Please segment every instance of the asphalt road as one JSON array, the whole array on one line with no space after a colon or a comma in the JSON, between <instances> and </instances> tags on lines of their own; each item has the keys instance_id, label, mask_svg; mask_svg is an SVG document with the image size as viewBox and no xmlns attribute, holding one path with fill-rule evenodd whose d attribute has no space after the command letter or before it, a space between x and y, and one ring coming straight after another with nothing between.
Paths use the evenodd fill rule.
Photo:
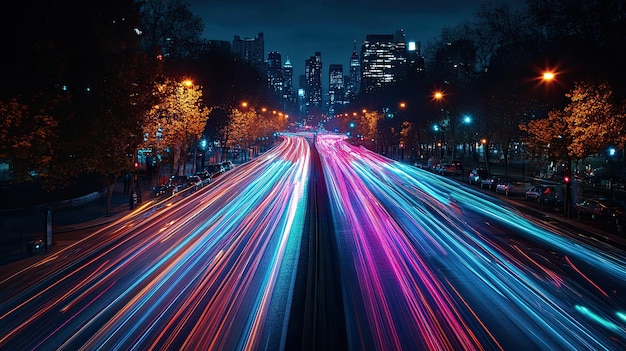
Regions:
<instances>
[{"instance_id":1,"label":"asphalt road","mask_svg":"<svg viewBox=\"0 0 626 351\"><path fill-rule=\"evenodd\" d=\"M347 144L339 136L285 136L284 142L257 159L240 166L211 185L178 201L166 198L158 206L141 208L92 232L87 237L25 264L21 270L0 273L0 349L270 349L431 350L474 349L537 350L578 349L614 350L626 348L626 264L624 251L572 226L560 226L517 210L509 201Z\"/></svg>"}]
</instances>

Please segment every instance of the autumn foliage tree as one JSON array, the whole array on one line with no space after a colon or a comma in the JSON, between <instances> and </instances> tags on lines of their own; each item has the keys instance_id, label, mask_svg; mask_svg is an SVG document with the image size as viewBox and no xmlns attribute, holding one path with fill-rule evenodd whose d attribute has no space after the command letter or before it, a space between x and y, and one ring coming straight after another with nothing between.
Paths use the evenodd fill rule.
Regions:
<instances>
[{"instance_id":1,"label":"autumn foliage tree","mask_svg":"<svg viewBox=\"0 0 626 351\"><path fill-rule=\"evenodd\" d=\"M275 132L284 131L287 127L287 117L281 113L264 109L256 110L258 109L245 107L240 109L236 108L232 110L229 116L229 123L225 128L227 131L228 138L226 142L226 146L232 148L239 148L243 150L256 143L260 140L271 140Z\"/></svg>"},{"instance_id":2,"label":"autumn foliage tree","mask_svg":"<svg viewBox=\"0 0 626 351\"><path fill-rule=\"evenodd\" d=\"M254 129L257 125L255 124L257 113L252 109L240 109L234 108L230 114L230 122L227 127L229 131L228 135L228 139L226 142L226 146L232 148L238 148L245 149L254 141L255 137Z\"/></svg>"},{"instance_id":3,"label":"autumn foliage tree","mask_svg":"<svg viewBox=\"0 0 626 351\"><path fill-rule=\"evenodd\" d=\"M30 179L31 172L35 172L40 175L45 177L53 154L52 143L58 123L53 117L44 113L32 112L28 105L22 104L15 99L5 102L0 102L0 159L11 161L14 176L17 181L25 181Z\"/></svg>"},{"instance_id":4,"label":"autumn foliage tree","mask_svg":"<svg viewBox=\"0 0 626 351\"><path fill-rule=\"evenodd\" d=\"M594 153L601 152L608 144L623 148L626 141L625 129L626 125L625 115L613 101L613 91L606 81L595 84L582 82L577 84L573 90L566 95L572 101L564 110L564 119L571 137L571 143L568 147L568 155L580 159Z\"/></svg>"},{"instance_id":5,"label":"autumn foliage tree","mask_svg":"<svg viewBox=\"0 0 626 351\"><path fill-rule=\"evenodd\" d=\"M188 80L182 82L166 78L166 81L156 85L155 90L159 103L148 112L144 125L144 147L151 148L153 152L159 155L171 154L174 174L182 174L184 170L185 155L187 150L195 147L203 132L211 109L205 106L202 101L202 89Z\"/></svg>"},{"instance_id":6,"label":"autumn foliage tree","mask_svg":"<svg viewBox=\"0 0 626 351\"><path fill-rule=\"evenodd\" d=\"M601 153L609 144L623 149L626 142L626 135L624 131L626 127L626 118L624 112L623 104L616 105L613 100L613 94L609 85L605 82L595 83L581 82L565 95L570 99L570 103L562 110L551 111L545 119L532 120L524 124L519 125L520 130L526 132L525 143L530 154L538 159L546 159L552 161L557 161L565 158L582 159L596 153Z\"/></svg>"}]
</instances>

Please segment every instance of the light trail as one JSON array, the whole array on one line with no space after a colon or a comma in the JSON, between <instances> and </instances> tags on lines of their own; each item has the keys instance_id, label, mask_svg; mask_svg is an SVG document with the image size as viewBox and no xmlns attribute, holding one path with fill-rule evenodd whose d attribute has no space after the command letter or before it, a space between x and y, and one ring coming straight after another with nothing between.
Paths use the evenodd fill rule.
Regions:
<instances>
[{"instance_id":1,"label":"light trail","mask_svg":"<svg viewBox=\"0 0 626 351\"><path fill-rule=\"evenodd\" d=\"M372 345L377 349L514 349L519 348L548 350L563 349L615 350L626 348L626 325L619 315L626 309L624 295L626 268L623 252L606 247L591 247L551 228L543 227L508 208L493 198L460 186L456 182L391 160L369 151L346 143L343 136L319 135L316 144L325 169L336 229L340 234L337 239L343 257L342 272L347 323L351 349L362 349ZM553 253L554 258L541 260L531 257L533 247ZM604 280L592 282L591 277L601 272ZM517 241L525 243L527 250L520 249ZM581 265L588 273L581 273ZM613 291L610 297L605 291Z\"/></svg>"},{"instance_id":2,"label":"light trail","mask_svg":"<svg viewBox=\"0 0 626 351\"><path fill-rule=\"evenodd\" d=\"M341 136L317 135L316 144L322 163L328 199L316 199L320 207L329 202L334 237L323 235L314 240L335 240L320 246L333 252L317 252L325 270L316 279L340 282L348 347L352 350L511 350L522 349L551 350L626 350L626 265L624 252L598 243L594 246L552 226L534 222L494 198L447 179L383 157L345 142ZM238 350L287 349L288 328L293 317L294 293L304 291L296 287L298 263L304 261L305 226L312 152L305 137L286 135L283 142L260 157L236 168L222 179L177 202L167 198L156 210L145 207L30 267L0 280L0 349L144 350L149 349ZM336 291L322 280L319 286Z\"/></svg>"},{"instance_id":3,"label":"light trail","mask_svg":"<svg viewBox=\"0 0 626 351\"><path fill-rule=\"evenodd\" d=\"M275 323L279 315L288 320L291 300L285 296L293 290L302 236L310 160L310 148L305 138L285 136L282 143L258 158L238 167L213 186L204 188L184 201L173 203L151 216L131 219L131 224L112 226L48 259L45 264L12 276L1 282L3 290L22 284L16 276L35 274L41 281L17 295L6 294L0 310L0 349L80 349L85 350L132 349L255 349L265 345L281 345L285 338L287 323Z\"/></svg>"}]
</instances>

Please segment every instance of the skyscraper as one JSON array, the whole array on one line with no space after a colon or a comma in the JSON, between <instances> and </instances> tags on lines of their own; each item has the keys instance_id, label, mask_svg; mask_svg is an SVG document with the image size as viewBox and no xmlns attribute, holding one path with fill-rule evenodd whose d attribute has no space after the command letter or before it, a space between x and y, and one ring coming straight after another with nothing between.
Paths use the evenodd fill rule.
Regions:
<instances>
[{"instance_id":1,"label":"skyscraper","mask_svg":"<svg viewBox=\"0 0 626 351\"><path fill-rule=\"evenodd\" d=\"M367 35L361 49L361 92L368 93L389 86L405 76L408 72L406 44L404 32L401 30L392 35L378 34Z\"/></svg>"},{"instance_id":2,"label":"skyscraper","mask_svg":"<svg viewBox=\"0 0 626 351\"><path fill-rule=\"evenodd\" d=\"M258 36L254 38L247 38L249 37L242 38L238 35L235 35L232 45L233 53L237 54L244 60L253 66L261 73L265 73L264 48L264 37L263 33L258 33Z\"/></svg>"},{"instance_id":3,"label":"skyscraper","mask_svg":"<svg viewBox=\"0 0 626 351\"><path fill-rule=\"evenodd\" d=\"M268 53L267 64L267 77L268 87L274 92L276 96L282 97L283 83L283 71L281 66L282 60L281 53L273 51Z\"/></svg>"},{"instance_id":4,"label":"skyscraper","mask_svg":"<svg viewBox=\"0 0 626 351\"><path fill-rule=\"evenodd\" d=\"M315 55L305 60L305 76L306 82L305 91L306 117L308 120L307 122L314 125L321 119L322 111L322 67L321 52L315 52Z\"/></svg>"},{"instance_id":5,"label":"skyscraper","mask_svg":"<svg viewBox=\"0 0 626 351\"><path fill-rule=\"evenodd\" d=\"M354 43L353 52L350 59L350 63L349 74L346 79L344 83L345 87L345 94L348 101L352 102L360 90L361 80L361 67L359 57L356 50L356 40Z\"/></svg>"},{"instance_id":6,"label":"skyscraper","mask_svg":"<svg viewBox=\"0 0 626 351\"><path fill-rule=\"evenodd\" d=\"M293 67L288 56L282 68L283 76L283 84L282 93L283 107L287 110L295 103L295 99L293 87Z\"/></svg>"},{"instance_id":7,"label":"skyscraper","mask_svg":"<svg viewBox=\"0 0 626 351\"><path fill-rule=\"evenodd\" d=\"M328 93L329 97L328 104L328 115L333 116L337 113L342 113L342 106L344 103L344 95L343 72L343 65L339 64L331 64L329 67L329 88Z\"/></svg>"}]
</instances>

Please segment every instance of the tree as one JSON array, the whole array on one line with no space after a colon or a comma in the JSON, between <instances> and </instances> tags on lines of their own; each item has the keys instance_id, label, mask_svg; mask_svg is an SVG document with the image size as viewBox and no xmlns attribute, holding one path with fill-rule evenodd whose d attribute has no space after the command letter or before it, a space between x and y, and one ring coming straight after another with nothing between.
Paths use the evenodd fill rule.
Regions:
<instances>
[{"instance_id":1,"label":"tree","mask_svg":"<svg viewBox=\"0 0 626 351\"><path fill-rule=\"evenodd\" d=\"M188 7L189 5L181 0L144 0L140 2L140 10L143 26L143 45L145 50L149 52L158 52L166 56L177 57L175 58L193 56L199 47L200 39L204 25L200 17L192 13Z\"/></svg>"},{"instance_id":2,"label":"tree","mask_svg":"<svg viewBox=\"0 0 626 351\"><path fill-rule=\"evenodd\" d=\"M52 116L30 112L29 106L19 103L15 98L7 102L0 102L0 159L6 160L10 162L15 178L18 182L30 180L33 171L39 176L45 177L49 169L49 164L53 154L52 143L58 123Z\"/></svg>"},{"instance_id":3,"label":"tree","mask_svg":"<svg viewBox=\"0 0 626 351\"><path fill-rule=\"evenodd\" d=\"M158 97L159 103L148 112L144 124L144 139L143 146L151 148L157 155L163 155L167 150L171 150L174 174L182 175L184 168L184 152L191 148L195 148L205 128L211 109L203 105L201 97L202 93L201 87L193 84L189 79L182 82L166 78L165 82L156 85L155 93Z\"/></svg>"},{"instance_id":4,"label":"tree","mask_svg":"<svg viewBox=\"0 0 626 351\"><path fill-rule=\"evenodd\" d=\"M562 161L563 156L568 154L567 148L570 142L570 136L568 132L568 126L565 121L565 113L560 110L554 110L549 112L547 118L532 120L519 125L519 129L527 134L521 139L524 143L527 156L541 170L546 161L555 163Z\"/></svg>"},{"instance_id":5,"label":"tree","mask_svg":"<svg viewBox=\"0 0 626 351\"><path fill-rule=\"evenodd\" d=\"M378 129L380 120L383 120L384 116L381 112L375 111L365 111L360 117L360 121L357 125L357 133L363 135L364 139L369 140L374 140L378 139L379 129Z\"/></svg>"},{"instance_id":6,"label":"tree","mask_svg":"<svg viewBox=\"0 0 626 351\"><path fill-rule=\"evenodd\" d=\"M419 137L419 132L414 122L403 121L401 126L400 137L400 141L402 146L406 149L411 149L411 154L410 156L412 160L416 155L416 151L421 147Z\"/></svg>"},{"instance_id":7,"label":"tree","mask_svg":"<svg viewBox=\"0 0 626 351\"><path fill-rule=\"evenodd\" d=\"M257 117L257 113L252 109L245 108L247 109L232 109L230 116L230 122L227 127L229 137L226 143L227 147L238 149L245 153L255 138L255 134L254 129L258 127Z\"/></svg>"},{"instance_id":8,"label":"tree","mask_svg":"<svg viewBox=\"0 0 626 351\"><path fill-rule=\"evenodd\" d=\"M624 103L617 106L613 103L612 91L608 83L602 82L594 84L587 82L580 82L566 95L571 101L564 109L550 111L547 118L534 120L519 125L520 129L528 134L524 140L528 149L532 154L540 159L547 159L551 161L557 161L565 155L579 160L595 153L601 152L609 145L613 145L618 148L623 148L626 143L626 136L623 132L626 128L626 118L623 107Z\"/></svg>"},{"instance_id":9,"label":"tree","mask_svg":"<svg viewBox=\"0 0 626 351\"><path fill-rule=\"evenodd\" d=\"M18 31L6 42L7 62L1 66L3 79L0 85L0 94L6 103L21 107L9 108L20 121L12 120L13 126L20 125L25 129L8 128L9 140L16 140L30 133L38 137L31 146L44 149L26 149L33 162L19 169L18 179L26 179L24 172L37 173L45 190L69 187L79 176L98 175L111 194L111 187L117 176L133 167L127 155L141 142L141 121L150 105L150 91L144 87L150 86L159 68L155 61L143 54L139 46L139 16L133 0L115 1L94 0L88 3L70 3L43 1L17 4L15 13L4 11L1 24L9 27L4 32L22 27L31 29L28 31ZM13 153L11 163L19 162L21 156ZM48 156L38 160L36 155Z\"/></svg>"},{"instance_id":10,"label":"tree","mask_svg":"<svg viewBox=\"0 0 626 351\"><path fill-rule=\"evenodd\" d=\"M571 137L571 143L568 147L568 155L580 159L594 153L600 152L608 145L614 145L622 149L626 141L625 127L626 127L624 111L619 111L613 102L613 93L607 82L602 82L595 84L580 81L566 96L571 99L571 103L565 107L564 121L568 126L568 130Z\"/></svg>"}]
</instances>

